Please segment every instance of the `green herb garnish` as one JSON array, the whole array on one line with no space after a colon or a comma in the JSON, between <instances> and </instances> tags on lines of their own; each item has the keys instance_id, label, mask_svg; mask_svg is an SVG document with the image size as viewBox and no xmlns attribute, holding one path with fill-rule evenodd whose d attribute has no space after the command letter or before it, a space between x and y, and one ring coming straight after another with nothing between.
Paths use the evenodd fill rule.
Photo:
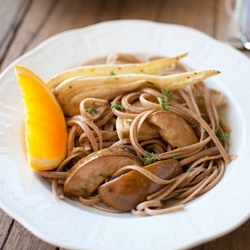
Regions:
<instances>
[{"instance_id":1,"label":"green herb garnish","mask_svg":"<svg viewBox=\"0 0 250 250\"><path fill-rule=\"evenodd\" d=\"M110 76L112 76L116 75L113 70L110 72Z\"/></svg>"},{"instance_id":2,"label":"green herb garnish","mask_svg":"<svg viewBox=\"0 0 250 250\"><path fill-rule=\"evenodd\" d=\"M221 141L227 141L229 138L229 134L224 134L218 131L216 134L218 139Z\"/></svg>"},{"instance_id":3,"label":"green herb garnish","mask_svg":"<svg viewBox=\"0 0 250 250\"><path fill-rule=\"evenodd\" d=\"M157 99L159 103L159 104L162 108L163 110L168 111L170 110L170 108L168 100L169 99L171 98L172 92L167 91L169 90L164 91L166 90L161 90L163 96L158 96Z\"/></svg>"},{"instance_id":4,"label":"green herb garnish","mask_svg":"<svg viewBox=\"0 0 250 250\"><path fill-rule=\"evenodd\" d=\"M116 102L114 103L112 103L111 108L111 109L115 109L121 111L123 108L121 104Z\"/></svg>"},{"instance_id":5,"label":"green herb garnish","mask_svg":"<svg viewBox=\"0 0 250 250\"><path fill-rule=\"evenodd\" d=\"M171 97L173 93L174 92L169 92L168 90L164 91L165 90L161 90L162 93L165 98L167 99L171 98Z\"/></svg>"},{"instance_id":6,"label":"green herb garnish","mask_svg":"<svg viewBox=\"0 0 250 250\"><path fill-rule=\"evenodd\" d=\"M148 165L160 160L156 154L152 152L147 152L147 155L143 158L144 162L144 165Z\"/></svg>"},{"instance_id":7,"label":"green herb garnish","mask_svg":"<svg viewBox=\"0 0 250 250\"><path fill-rule=\"evenodd\" d=\"M98 112L96 108L94 107L94 103L92 103L90 107L84 110L86 111L86 112L92 115L94 114L98 114Z\"/></svg>"},{"instance_id":8,"label":"green herb garnish","mask_svg":"<svg viewBox=\"0 0 250 250\"><path fill-rule=\"evenodd\" d=\"M168 111L170 110L169 103L170 102L165 102L164 99L164 97L160 96L158 96L157 99L159 103L159 104L162 108L163 110Z\"/></svg>"}]
</instances>

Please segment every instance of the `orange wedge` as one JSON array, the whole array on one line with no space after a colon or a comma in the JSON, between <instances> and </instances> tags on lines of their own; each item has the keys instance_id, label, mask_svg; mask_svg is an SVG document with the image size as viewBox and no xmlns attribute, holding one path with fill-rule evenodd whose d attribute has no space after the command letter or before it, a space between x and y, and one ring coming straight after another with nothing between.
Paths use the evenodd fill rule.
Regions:
<instances>
[{"instance_id":1,"label":"orange wedge","mask_svg":"<svg viewBox=\"0 0 250 250\"><path fill-rule=\"evenodd\" d=\"M61 108L52 92L51 91L42 79L29 69L24 66L14 66L24 105L25 113L25 138L28 161L32 169L37 170L48 170L56 168L66 157L67 139L67 129L64 115Z\"/></svg>"}]
</instances>

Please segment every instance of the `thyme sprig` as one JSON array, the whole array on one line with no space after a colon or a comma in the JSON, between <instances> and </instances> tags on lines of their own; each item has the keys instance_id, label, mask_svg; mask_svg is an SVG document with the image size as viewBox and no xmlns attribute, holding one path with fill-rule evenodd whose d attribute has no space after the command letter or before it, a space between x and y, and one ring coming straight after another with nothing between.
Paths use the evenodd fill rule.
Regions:
<instances>
[{"instance_id":1,"label":"thyme sprig","mask_svg":"<svg viewBox=\"0 0 250 250\"><path fill-rule=\"evenodd\" d=\"M159 104L162 108L163 110L168 111L170 110L170 105L169 107L170 103L167 101L171 98L172 92L170 92L167 90L161 90L162 96L158 96L157 99L159 103Z\"/></svg>"},{"instance_id":2,"label":"thyme sprig","mask_svg":"<svg viewBox=\"0 0 250 250\"><path fill-rule=\"evenodd\" d=\"M160 160L159 158L155 153L151 152L147 152L146 156L144 158L143 156L144 164L144 165L148 165Z\"/></svg>"},{"instance_id":3,"label":"thyme sprig","mask_svg":"<svg viewBox=\"0 0 250 250\"><path fill-rule=\"evenodd\" d=\"M115 109L121 111L123 108L121 104L117 102L113 103L112 102L111 109Z\"/></svg>"},{"instance_id":4,"label":"thyme sprig","mask_svg":"<svg viewBox=\"0 0 250 250\"><path fill-rule=\"evenodd\" d=\"M97 114L98 114L98 110L94 107L94 101L89 108L85 109L86 112L92 115Z\"/></svg>"},{"instance_id":5,"label":"thyme sprig","mask_svg":"<svg viewBox=\"0 0 250 250\"><path fill-rule=\"evenodd\" d=\"M216 133L217 138L221 141L227 141L229 138L229 134L224 134L219 131Z\"/></svg>"}]
</instances>

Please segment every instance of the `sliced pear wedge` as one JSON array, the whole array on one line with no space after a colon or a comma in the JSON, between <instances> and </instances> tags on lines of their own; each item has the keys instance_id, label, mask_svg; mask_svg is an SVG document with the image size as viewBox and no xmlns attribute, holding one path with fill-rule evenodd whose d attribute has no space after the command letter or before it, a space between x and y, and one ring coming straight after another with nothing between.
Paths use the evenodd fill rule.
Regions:
<instances>
[{"instance_id":1,"label":"sliced pear wedge","mask_svg":"<svg viewBox=\"0 0 250 250\"><path fill-rule=\"evenodd\" d=\"M107 206L117 210L124 211L128 211L135 208L138 204L146 200L147 196L155 192L163 186L152 181L147 177L135 170L132 170L102 185L98 188L98 192L103 201ZM146 170L163 180L168 180L182 173L182 168L180 164L177 160L171 159L159 161L149 165L142 167Z\"/></svg>"},{"instance_id":2,"label":"sliced pear wedge","mask_svg":"<svg viewBox=\"0 0 250 250\"><path fill-rule=\"evenodd\" d=\"M158 128L158 131L162 138L174 148L174 147L179 148L191 145L197 143L198 143L198 139L195 133L188 123L181 117L178 115L170 111L169 112L159 111L150 115L147 119L148 122L152 124Z\"/></svg>"},{"instance_id":3,"label":"sliced pear wedge","mask_svg":"<svg viewBox=\"0 0 250 250\"><path fill-rule=\"evenodd\" d=\"M90 196L96 189L116 172L119 168L129 165L133 165L142 166L142 162L134 155L119 148L106 148L93 153L82 159L76 163L70 171L68 176L65 181L64 186L64 192L66 196L71 197L76 197L80 196L86 198Z\"/></svg>"}]
</instances>

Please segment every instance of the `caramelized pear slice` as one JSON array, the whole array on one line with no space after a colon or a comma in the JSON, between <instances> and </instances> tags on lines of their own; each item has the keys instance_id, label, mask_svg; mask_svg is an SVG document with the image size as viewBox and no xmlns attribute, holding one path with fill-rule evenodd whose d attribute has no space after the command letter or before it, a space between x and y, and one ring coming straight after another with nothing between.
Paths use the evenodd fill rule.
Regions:
<instances>
[{"instance_id":1,"label":"caramelized pear slice","mask_svg":"<svg viewBox=\"0 0 250 250\"><path fill-rule=\"evenodd\" d=\"M68 176L65 181L64 186L64 192L66 196L71 197L76 197L80 196L85 198L90 196L103 182L110 177L119 169L127 165L136 165L141 166L142 162L134 155L119 148L106 148L93 153L82 159L76 163L70 171Z\"/></svg>"},{"instance_id":2,"label":"caramelized pear slice","mask_svg":"<svg viewBox=\"0 0 250 250\"><path fill-rule=\"evenodd\" d=\"M163 186L152 181L144 175L139 172L135 170L133 170L120 176L115 179L105 183L98 188L98 192L103 201L107 206L117 210L124 211L128 211L135 208L141 202L145 201L147 196L159 190ZM179 162L173 159L168 159L170 160L165 160L156 162L152 164L145 166L144 168L158 177L165 180L170 179L182 173L182 168Z\"/></svg>"},{"instance_id":3,"label":"caramelized pear slice","mask_svg":"<svg viewBox=\"0 0 250 250\"><path fill-rule=\"evenodd\" d=\"M197 143L198 141L197 137L195 133L188 123L181 117L178 115L170 111L169 112L163 111L159 111L154 113L147 118L147 121L153 124L159 128L159 132L162 138L167 142L174 148L175 147L179 148L191 145Z\"/></svg>"}]
</instances>

